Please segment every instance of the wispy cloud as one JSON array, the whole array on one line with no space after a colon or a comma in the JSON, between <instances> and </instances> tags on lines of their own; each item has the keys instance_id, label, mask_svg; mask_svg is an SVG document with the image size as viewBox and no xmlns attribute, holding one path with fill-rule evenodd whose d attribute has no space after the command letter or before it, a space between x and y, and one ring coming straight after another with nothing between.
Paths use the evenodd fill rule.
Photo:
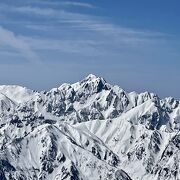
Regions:
<instances>
[{"instance_id":1,"label":"wispy cloud","mask_svg":"<svg viewBox=\"0 0 180 180\"><path fill-rule=\"evenodd\" d=\"M80 28L83 30L90 30L98 32L102 32L102 33L118 35L120 34L126 36L126 35L135 36L143 36L150 37L155 36L157 37L164 36L164 34L158 32L144 31L127 27L124 27L116 24L110 23L107 21L105 17L100 17L93 15L86 14L82 13L72 12L65 10L62 7L57 9L37 6L33 6L29 5L30 6L20 6L18 7L8 6L8 8L5 6L4 8L8 11L12 11L16 13L28 14L32 16L35 15L41 16L47 18L51 17L52 18L56 20L57 20L57 24L60 23L64 23L64 25L68 24L72 27ZM91 4L78 2L62 1L61 3L69 5L71 5L92 6ZM41 24L37 25L36 23L35 25L31 25L28 27L41 30L42 25ZM48 27L49 25L48 23L47 25L43 25L44 27Z\"/></svg>"},{"instance_id":2,"label":"wispy cloud","mask_svg":"<svg viewBox=\"0 0 180 180\"><path fill-rule=\"evenodd\" d=\"M97 46L101 44L96 42L97 41L89 40L57 40L51 39L45 38L47 39L42 38L38 38L22 37L22 38L30 44L34 49L39 50L49 50L49 51L53 50L61 52L70 53L74 53L83 55L87 55L95 53L95 55L102 53L105 53L102 51L103 52L98 52Z\"/></svg>"},{"instance_id":3,"label":"wispy cloud","mask_svg":"<svg viewBox=\"0 0 180 180\"><path fill-rule=\"evenodd\" d=\"M79 13L75 12L77 13L67 11L62 8L55 9L53 8L44 7L32 6L21 6L19 7L8 7L10 8L6 11L12 11L10 12L18 13L27 14L33 17L38 15L38 16L46 18L50 18L58 20L69 20L73 19L84 20L90 18L91 16L85 14Z\"/></svg>"},{"instance_id":4,"label":"wispy cloud","mask_svg":"<svg viewBox=\"0 0 180 180\"><path fill-rule=\"evenodd\" d=\"M11 6L5 11L10 11L16 13L20 13L22 16L26 14L30 15L34 19L33 22L28 23L28 22L23 23L23 27L33 30L33 32L38 31L38 35L32 36L32 33L29 37L21 36L17 36L13 33L1 27L1 31L6 32L6 36L13 37L9 39L9 45L17 49L22 53L28 54L29 59L33 59L36 55L33 50L54 50L69 53L90 54L94 53L98 54L106 52L110 52L113 48L115 52L120 50L119 49L124 47L128 48L137 48L141 46L148 45L153 42L159 42L165 35L161 33L148 31L144 31L127 27L124 27L107 21L106 17L99 17L92 15L81 13L77 13L60 8L52 8L39 6L27 5L22 6ZM62 2L61 3L74 6L84 6L91 7L91 4L75 2ZM46 33L46 36L39 35L39 32ZM53 38L54 34L57 34L56 39ZM38 21L36 22L36 17L38 17ZM39 21L42 17L42 23ZM44 19L49 20L47 21L43 21ZM12 44L12 41L17 42ZM70 33L72 36L68 37Z\"/></svg>"},{"instance_id":5,"label":"wispy cloud","mask_svg":"<svg viewBox=\"0 0 180 180\"><path fill-rule=\"evenodd\" d=\"M16 7L11 10L13 10L19 12L26 13L27 15L27 13L39 15L45 15L43 16L53 15L56 11L50 8L45 8L35 7L27 6L23 6L21 7Z\"/></svg>"},{"instance_id":6,"label":"wispy cloud","mask_svg":"<svg viewBox=\"0 0 180 180\"><path fill-rule=\"evenodd\" d=\"M29 44L20 37L16 35L11 31L6 29L1 26L0 27L0 46L8 46L16 50L22 55L24 56L24 58L30 61L35 62L39 61L39 57L38 56L32 49Z\"/></svg>"},{"instance_id":7,"label":"wispy cloud","mask_svg":"<svg viewBox=\"0 0 180 180\"><path fill-rule=\"evenodd\" d=\"M106 22L103 20L96 20L92 18L88 18L90 19L80 20L76 20L76 19L68 21L66 22L72 25L72 27L81 29L82 30L88 30L99 34L100 35L105 36L111 38L111 40L115 40L117 42L131 45L134 44L145 43L152 42L158 40L158 41L163 38L167 36L168 35L159 32L143 31L136 29L125 27Z\"/></svg>"},{"instance_id":8,"label":"wispy cloud","mask_svg":"<svg viewBox=\"0 0 180 180\"><path fill-rule=\"evenodd\" d=\"M93 4L79 2L69 1L63 2L64 5L72 6L76 6L88 8L95 8L95 6L91 5Z\"/></svg>"}]
</instances>

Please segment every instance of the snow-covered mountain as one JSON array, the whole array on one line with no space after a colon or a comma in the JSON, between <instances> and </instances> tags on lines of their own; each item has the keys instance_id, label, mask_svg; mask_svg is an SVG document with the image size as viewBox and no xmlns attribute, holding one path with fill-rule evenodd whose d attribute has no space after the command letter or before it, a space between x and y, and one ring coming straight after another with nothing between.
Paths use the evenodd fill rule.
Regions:
<instances>
[{"instance_id":1,"label":"snow-covered mountain","mask_svg":"<svg viewBox=\"0 0 180 180\"><path fill-rule=\"evenodd\" d=\"M37 92L20 86L0 86L0 179L26 180L69 180L111 180L180 180L180 102L170 97L161 100L156 94L146 92L139 94L135 92L128 93L118 86L113 86L109 84L102 78L91 74L83 80L74 84L63 84L59 87L48 91Z\"/></svg>"}]
</instances>

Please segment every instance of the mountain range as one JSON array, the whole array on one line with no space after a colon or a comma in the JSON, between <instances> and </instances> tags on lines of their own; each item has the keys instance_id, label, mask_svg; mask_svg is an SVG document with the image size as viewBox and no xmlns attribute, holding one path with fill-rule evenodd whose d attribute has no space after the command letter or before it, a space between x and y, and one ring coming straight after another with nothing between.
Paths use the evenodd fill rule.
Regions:
<instances>
[{"instance_id":1,"label":"mountain range","mask_svg":"<svg viewBox=\"0 0 180 180\"><path fill-rule=\"evenodd\" d=\"M141 93L131 92L127 92L117 85L111 85L103 78L90 74L85 79L73 84L62 84L59 88L54 88L49 91L43 91L39 92L19 86L10 86L4 85L0 86L0 179L3 180L108 180L180 180L180 101L170 97L163 99L159 98L156 94L147 92Z\"/></svg>"}]
</instances>

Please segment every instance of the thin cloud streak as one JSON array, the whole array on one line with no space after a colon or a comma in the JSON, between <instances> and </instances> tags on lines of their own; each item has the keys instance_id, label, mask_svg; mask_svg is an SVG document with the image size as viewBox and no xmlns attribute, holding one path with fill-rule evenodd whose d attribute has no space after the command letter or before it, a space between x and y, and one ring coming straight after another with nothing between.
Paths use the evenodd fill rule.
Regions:
<instances>
[{"instance_id":1,"label":"thin cloud streak","mask_svg":"<svg viewBox=\"0 0 180 180\"><path fill-rule=\"evenodd\" d=\"M16 8L16 10L22 13L29 13L37 15L47 16L53 18L55 18L61 24L61 28L66 26L70 28L75 28L80 30L81 31L87 31L87 30L95 33L99 33L102 35L107 36L110 38L114 38L115 42L128 45L128 44L132 46L150 42L158 40L165 37L167 35L158 32L154 32L142 31L136 30L132 28L123 27L109 23L103 21L105 20L96 20L94 16L77 13L68 12L64 10L57 10L49 8L38 8L27 6L29 7L24 7ZM50 28L49 25L40 25L35 24L37 25L29 25L25 27L36 30L53 31L53 28Z\"/></svg>"},{"instance_id":2,"label":"thin cloud streak","mask_svg":"<svg viewBox=\"0 0 180 180\"><path fill-rule=\"evenodd\" d=\"M17 36L11 31L4 28L0 26L0 46L8 46L16 50L21 54L29 61L33 62L37 62L39 61L39 57L38 56L32 49L27 42L23 40L18 36Z\"/></svg>"},{"instance_id":3,"label":"thin cloud streak","mask_svg":"<svg viewBox=\"0 0 180 180\"><path fill-rule=\"evenodd\" d=\"M116 41L120 40L120 42L124 41L127 45L128 42L132 44L140 43L144 42L147 43L148 41L151 42L154 40L159 40L159 38L163 38L167 36L164 33L146 31L136 30L132 28L124 27L110 23L106 22L106 20L101 18L98 21L96 16L78 13L71 12L61 9L46 8L38 7L27 6L23 6L21 7L14 7L8 8L12 11L21 13L25 14L36 15L53 19L60 23L61 23L61 27L63 26L67 26L67 24L69 28L75 28L80 30L81 31L92 31L96 33L100 33L103 35L111 37L116 39ZM34 25L32 24L25 27L36 30L50 31L54 28L50 28L48 23L47 25L43 24L43 26L40 24L36 24ZM75 2L69 2L68 0L67 4L72 3L77 3Z\"/></svg>"},{"instance_id":4,"label":"thin cloud streak","mask_svg":"<svg viewBox=\"0 0 180 180\"><path fill-rule=\"evenodd\" d=\"M45 16L52 15L56 12L54 9L48 8L30 7L32 6L24 6L20 7L16 7L11 10L13 10L18 12L31 14L41 15Z\"/></svg>"},{"instance_id":5,"label":"thin cloud streak","mask_svg":"<svg viewBox=\"0 0 180 180\"><path fill-rule=\"evenodd\" d=\"M21 37L26 41L36 50L54 50L67 53L74 53L83 55L87 55L94 54L96 55L104 53L103 51L99 52L97 48L98 45L101 45L95 41L91 40L56 40L39 38Z\"/></svg>"},{"instance_id":6,"label":"thin cloud streak","mask_svg":"<svg viewBox=\"0 0 180 180\"><path fill-rule=\"evenodd\" d=\"M63 2L64 5L72 6L76 6L88 8L95 8L95 6L91 5L93 4L79 2L74 2L66 1L68 2Z\"/></svg>"}]
</instances>

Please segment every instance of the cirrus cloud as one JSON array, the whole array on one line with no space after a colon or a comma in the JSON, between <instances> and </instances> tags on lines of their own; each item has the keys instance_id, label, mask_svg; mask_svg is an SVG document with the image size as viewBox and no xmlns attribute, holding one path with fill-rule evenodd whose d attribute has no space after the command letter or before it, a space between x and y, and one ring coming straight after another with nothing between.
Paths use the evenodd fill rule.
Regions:
<instances>
[{"instance_id":1,"label":"cirrus cloud","mask_svg":"<svg viewBox=\"0 0 180 180\"><path fill-rule=\"evenodd\" d=\"M9 30L4 28L5 27L0 26L0 46L8 46L16 50L22 55L25 56L23 57L29 61L36 62L40 61L39 60L39 59L38 55L34 52L29 44L19 36L15 35L15 33Z\"/></svg>"}]
</instances>

